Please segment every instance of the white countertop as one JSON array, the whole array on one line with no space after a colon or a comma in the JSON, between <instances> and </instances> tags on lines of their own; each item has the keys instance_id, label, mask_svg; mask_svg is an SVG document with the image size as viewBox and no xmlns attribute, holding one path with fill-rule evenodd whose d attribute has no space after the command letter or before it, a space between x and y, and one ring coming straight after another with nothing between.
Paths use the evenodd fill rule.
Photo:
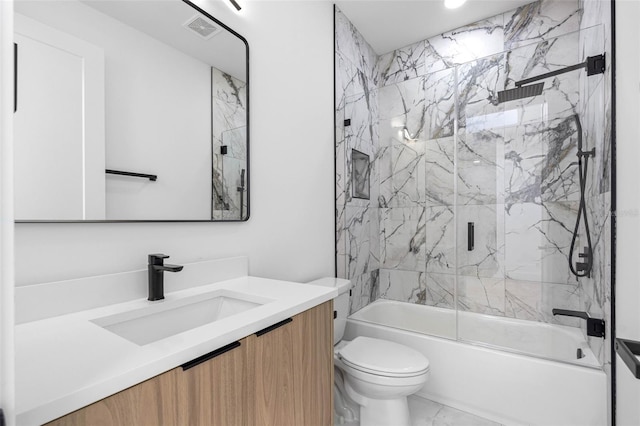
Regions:
<instances>
[{"instance_id":1,"label":"white countertop","mask_svg":"<svg viewBox=\"0 0 640 426\"><path fill-rule=\"evenodd\" d=\"M334 298L338 295L338 290L334 288L252 277L242 277L165 294L165 302L222 289L244 292L274 300L261 306L143 346L131 342L95 324L91 320L163 302L151 302L141 299L21 324L16 327L16 379L17 425L35 425L47 422L174 368L184 363Z\"/></svg>"}]
</instances>

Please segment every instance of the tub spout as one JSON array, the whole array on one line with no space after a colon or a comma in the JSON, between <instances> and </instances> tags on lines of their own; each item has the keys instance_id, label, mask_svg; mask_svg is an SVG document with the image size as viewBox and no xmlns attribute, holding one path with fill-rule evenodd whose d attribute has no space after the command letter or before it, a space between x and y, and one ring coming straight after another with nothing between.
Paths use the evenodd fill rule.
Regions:
<instances>
[{"instance_id":1,"label":"tub spout","mask_svg":"<svg viewBox=\"0 0 640 426\"><path fill-rule=\"evenodd\" d=\"M553 308L552 312L554 316L557 315L575 317L583 319L587 321L587 335L597 337L604 338L606 329L604 320L597 318L593 318L586 312Z\"/></svg>"}]
</instances>

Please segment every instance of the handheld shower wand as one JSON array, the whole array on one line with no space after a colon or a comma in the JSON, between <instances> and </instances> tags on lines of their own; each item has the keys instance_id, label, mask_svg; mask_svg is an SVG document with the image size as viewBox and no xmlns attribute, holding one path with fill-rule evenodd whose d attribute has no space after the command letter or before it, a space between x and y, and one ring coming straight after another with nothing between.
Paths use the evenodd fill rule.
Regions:
<instances>
[{"instance_id":1,"label":"handheld shower wand","mask_svg":"<svg viewBox=\"0 0 640 426\"><path fill-rule=\"evenodd\" d=\"M590 277L591 271L593 267L593 250L586 208L585 197L585 192L589 157L595 157L595 148L588 151L583 151L582 140L582 126L578 114L573 116L576 122L578 137L578 153L577 151L580 191L580 200L578 212L569 253L569 264L571 272L577 277ZM578 257L584 261L575 263L575 268L573 262L573 256L578 235L580 222L582 217L584 218L584 226L587 240L587 244L582 253L578 253ZM583 167L583 159L584 161L584 170Z\"/></svg>"},{"instance_id":2,"label":"handheld shower wand","mask_svg":"<svg viewBox=\"0 0 640 426\"><path fill-rule=\"evenodd\" d=\"M241 172L240 181L240 185L241 186L237 187L237 190L240 194L240 220L244 219L243 218L244 208L244 202L245 180L245 169L242 169Z\"/></svg>"}]
</instances>

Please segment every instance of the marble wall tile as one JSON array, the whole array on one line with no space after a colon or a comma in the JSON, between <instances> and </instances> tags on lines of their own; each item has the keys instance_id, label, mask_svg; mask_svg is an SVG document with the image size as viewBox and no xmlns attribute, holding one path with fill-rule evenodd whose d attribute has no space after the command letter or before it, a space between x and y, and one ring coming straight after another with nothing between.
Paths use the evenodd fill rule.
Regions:
<instances>
[{"instance_id":1,"label":"marble wall tile","mask_svg":"<svg viewBox=\"0 0 640 426\"><path fill-rule=\"evenodd\" d=\"M456 108L455 103L455 69L451 68L440 71L429 73L422 78L422 86L424 99L425 103L424 108L424 113L423 134L426 139L435 139L453 136L454 132L454 124Z\"/></svg>"},{"instance_id":2,"label":"marble wall tile","mask_svg":"<svg viewBox=\"0 0 640 426\"><path fill-rule=\"evenodd\" d=\"M483 278L461 275L457 277L458 307L460 310L491 315L504 316L505 312L505 280L502 278Z\"/></svg>"},{"instance_id":3,"label":"marble wall tile","mask_svg":"<svg viewBox=\"0 0 640 426\"><path fill-rule=\"evenodd\" d=\"M575 285L558 284L528 281L521 281L506 279L506 316L509 317L534 321L552 323L575 327L580 327L580 319L552 315L552 308L575 310L579 309L579 287Z\"/></svg>"},{"instance_id":4,"label":"marble wall tile","mask_svg":"<svg viewBox=\"0 0 640 426\"><path fill-rule=\"evenodd\" d=\"M369 209L370 221L370 248L369 267L369 271L374 271L379 269L381 265L381 240L380 236L381 222L380 213L381 215L381 208L373 207L373 203Z\"/></svg>"},{"instance_id":5,"label":"marble wall tile","mask_svg":"<svg viewBox=\"0 0 640 426\"><path fill-rule=\"evenodd\" d=\"M543 210L541 204L527 203L518 203L506 208L505 213L505 271L508 278L514 280L541 282L542 278L541 271L541 247L545 247L545 239L541 231L543 216Z\"/></svg>"},{"instance_id":6,"label":"marble wall tile","mask_svg":"<svg viewBox=\"0 0 640 426\"><path fill-rule=\"evenodd\" d=\"M371 248L370 244L371 238L371 231L370 227L371 219L371 209L364 207L355 207L347 206L346 211L346 224L345 228L347 269L347 273L349 277L353 277L361 275L370 271L369 265Z\"/></svg>"},{"instance_id":7,"label":"marble wall tile","mask_svg":"<svg viewBox=\"0 0 640 426\"><path fill-rule=\"evenodd\" d=\"M579 178L577 164L577 124L574 116L551 120L541 134L543 144L545 148L541 174L541 199L546 202L553 201L568 201L579 200Z\"/></svg>"},{"instance_id":8,"label":"marble wall tile","mask_svg":"<svg viewBox=\"0 0 640 426\"><path fill-rule=\"evenodd\" d=\"M467 127L467 121L494 114L502 111L503 106L497 104L495 98L498 91L503 89L505 85L505 55L501 53L462 64L456 68L457 87L458 127Z\"/></svg>"},{"instance_id":9,"label":"marble wall tile","mask_svg":"<svg viewBox=\"0 0 640 426\"><path fill-rule=\"evenodd\" d=\"M458 168L457 203L466 205L479 204L504 204L505 142L501 131L486 130L475 132L466 132L462 128L458 134L458 149L457 158Z\"/></svg>"},{"instance_id":10,"label":"marble wall tile","mask_svg":"<svg viewBox=\"0 0 640 426\"><path fill-rule=\"evenodd\" d=\"M339 108L344 106L339 101L345 99L343 98L363 93L368 90L366 73L360 70L340 51L335 51L336 71L335 76L336 74L335 82L337 105Z\"/></svg>"},{"instance_id":11,"label":"marble wall tile","mask_svg":"<svg viewBox=\"0 0 640 426\"><path fill-rule=\"evenodd\" d=\"M378 92L379 110L379 121L393 119L393 128L399 128L401 132L405 126L411 139L424 139L425 102L424 93L424 79L421 77L390 85L380 88Z\"/></svg>"},{"instance_id":12,"label":"marble wall tile","mask_svg":"<svg viewBox=\"0 0 640 426\"><path fill-rule=\"evenodd\" d=\"M431 272L455 274L456 270L455 245L455 231L454 210L453 206L436 206L426 208L425 243L425 253L426 271Z\"/></svg>"},{"instance_id":13,"label":"marble wall tile","mask_svg":"<svg viewBox=\"0 0 640 426\"><path fill-rule=\"evenodd\" d=\"M507 279L505 283L505 314L507 317L534 321L543 321L544 317L541 311L542 297L542 287L540 282L530 281L520 281Z\"/></svg>"},{"instance_id":14,"label":"marble wall tile","mask_svg":"<svg viewBox=\"0 0 640 426\"><path fill-rule=\"evenodd\" d=\"M364 91L372 90L376 88L378 83L376 61L377 63L377 55L355 27L341 11L337 9L335 17L336 20L335 25L336 30L335 39L335 50L340 53L342 57L351 62L357 71L357 75Z\"/></svg>"},{"instance_id":15,"label":"marble wall tile","mask_svg":"<svg viewBox=\"0 0 640 426\"><path fill-rule=\"evenodd\" d=\"M425 145L425 200L428 206L432 206L453 205L455 200L454 185L455 158L454 149L454 137L447 137L447 138L428 140Z\"/></svg>"},{"instance_id":16,"label":"marble wall tile","mask_svg":"<svg viewBox=\"0 0 640 426\"><path fill-rule=\"evenodd\" d=\"M579 55L581 63L590 56L605 54L605 62L610 62L605 48L606 37L604 33L605 28L603 24L599 24L594 26L581 28L579 35ZM588 76L586 72L583 71L579 73L580 89L580 112L584 111L586 105L590 102L589 99L592 95L594 90L602 84L608 85L609 75L605 73ZM599 4L603 2L597 1L589 1L588 4L594 3ZM607 83L603 83L606 79Z\"/></svg>"},{"instance_id":17,"label":"marble wall tile","mask_svg":"<svg viewBox=\"0 0 640 426\"><path fill-rule=\"evenodd\" d=\"M503 15L498 15L440 35L426 40L425 73L430 73L455 66L467 62L504 51L504 40Z\"/></svg>"},{"instance_id":18,"label":"marble wall tile","mask_svg":"<svg viewBox=\"0 0 640 426\"><path fill-rule=\"evenodd\" d=\"M392 190L392 179L393 177L391 173L392 155L392 145L388 145L379 147L376 156L374 174L376 174L374 181L376 182L378 194L377 200L378 200L377 207L385 208L391 206ZM388 127L381 122L380 127L383 133ZM385 137L382 134L381 139Z\"/></svg>"},{"instance_id":19,"label":"marble wall tile","mask_svg":"<svg viewBox=\"0 0 640 426\"><path fill-rule=\"evenodd\" d=\"M504 129L505 147L505 201L507 205L520 202L561 201L570 201L579 199L579 187L576 161L577 146L576 123L573 117L551 120L547 123L538 123Z\"/></svg>"},{"instance_id":20,"label":"marble wall tile","mask_svg":"<svg viewBox=\"0 0 640 426\"><path fill-rule=\"evenodd\" d=\"M544 150L539 132L529 131L530 126L519 126L505 129L504 134L505 146L504 150L505 156L505 202L508 206L518 203L540 201L541 172L543 165L543 154Z\"/></svg>"},{"instance_id":21,"label":"marble wall tile","mask_svg":"<svg viewBox=\"0 0 640 426\"><path fill-rule=\"evenodd\" d=\"M552 311L553 308L572 310L578 310L580 306L579 287L577 283L571 284L562 284L546 283L542 282L542 308L544 321L550 323L564 325L574 327L580 327L584 321L576 318L560 316L553 316Z\"/></svg>"},{"instance_id":22,"label":"marble wall tile","mask_svg":"<svg viewBox=\"0 0 640 426\"><path fill-rule=\"evenodd\" d=\"M346 205L336 205L336 253L338 260L337 264L338 276L342 278L349 278L347 271L347 239L348 235L347 230L347 221L346 223L347 210Z\"/></svg>"},{"instance_id":23,"label":"marble wall tile","mask_svg":"<svg viewBox=\"0 0 640 426\"><path fill-rule=\"evenodd\" d=\"M414 200L414 204L420 202L424 199L424 195L418 193L418 186L424 187L424 141L408 141L403 137L404 119L397 117L392 119L380 120L378 127L380 133L379 140L379 145L374 163L376 187L374 190L377 195L378 204L380 207L405 206L410 200ZM403 175L395 176L396 172Z\"/></svg>"},{"instance_id":24,"label":"marble wall tile","mask_svg":"<svg viewBox=\"0 0 640 426\"><path fill-rule=\"evenodd\" d=\"M458 205L456 212L456 221L458 229L457 236L457 258L458 274L463 276L494 278L504 278L505 272L505 228L505 211L503 205L492 205L462 206ZM474 226L475 243L472 250L468 250L468 222L473 222Z\"/></svg>"},{"instance_id":25,"label":"marble wall tile","mask_svg":"<svg viewBox=\"0 0 640 426\"><path fill-rule=\"evenodd\" d=\"M542 244L540 248L541 258L541 278L543 282L566 284L571 283L575 285L577 281L575 277L571 272L569 266L569 253L576 220L579 202L551 202L542 204L542 220L537 227L542 237ZM581 248L580 244L576 244L576 248Z\"/></svg>"},{"instance_id":26,"label":"marble wall tile","mask_svg":"<svg viewBox=\"0 0 640 426\"><path fill-rule=\"evenodd\" d=\"M394 300L411 303L424 304L426 293L426 281L424 272L400 270L380 269L380 274L379 297L388 300Z\"/></svg>"},{"instance_id":27,"label":"marble wall tile","mask_svg":"<svg viewBox=\"0 0 640 426\"><path fill-rule=\"evenodd\" d=\"M455 286L456 276L453 274L426 273L425 283L426 294L424 304L437 307L454 309L455 305Z\"/></svg>"},{"instance_id":28,"label":"marble wall tile","mask_svg":"<svg viewBox=\"0 0 640 426\"><path fill-rule=\"evenodd\" d=\"M539 0L504 14L504 49L507 50L576 31L579 29L581 13L577 0L567 1Z\"/></svg>"},{"instance_id":29,"label":"marble wall tile","mask_svg":"<svg viewBox=\"0 0 640 426\"><path fill-rule=\"evenodd\" d=\"M346 126L343 121L344 132L346 138L355 140L353 148L358 149L365 149L365 147L373 148L374 139L378 136L376 135L377 109L377 91L374 91L352 96L345 99L344 120L350 120L350 125Z\"/></svg>"},{"instance_id":30,"label":"marble wall tile","mask_svg":"<svg viewBox=\"0 0 640 426\"><path fill-rule=\"evenodd\" d=\"M610 165L611 161L610 154L611 150L610 137L611 132L609 121L610 117L602 113L603 110L610 110L609 105L605 104L605 84L601 81L584 104L584 108L580 117L584 123L583 128L583 150L587 151L595 148L595 157L589 158L586 193L588 197L595 197L601 193L609 191L610 177Z\"/></svg>"},{"instance_id":31,"label":"marble wall tile","mask_svg":"<svg viewBox=\"0 0 640 426\"><path fill-rule=\"evenodd\" d=\"M391 145L391 168L390 172L391 192L387 201L386 205L392 207L417 207L424 206L425 200L425 142L419 141Z\"/></svg>"},{"instance_id":32,"label":"marble wall tile","mask_svg":"<svg viewBox=\"0 0 640 426\"><path fill-rule=\"evenodd\" d=\"M610 269L611 261L610 257L611 245L610 239L611 235L610 222L611 194L607 193L586 200L588 221L589 220L593 250L593 267L590 277L580 278L583 291L582 298L583 307L589 312L601 312L606 304L607 290L606 284L610 282ZM579 244L579 252L587 245L584 227L581 224Z\"/></svg>"},{"instance_id":33,"label":"marble wall tile","mask_svg":"<svg viewBox=\"0 0 640 426\"><path fill-rule=\"evenodd\" d=\"M381 242L381 266L386 269L398 269L420 271L425 271L425 207L400 208L402 207L381 209L381 226L380 230Z\"/></svg>"},{"instance_id":34,"label":"marble wall tile","mask_svg":"<svg viewBox=\"0 0 640 426\"><path fill-rule=\"evenodd\" d=\"M424 68L426 52L425 49L425 41L421 41L413 44L383 55L378 58L378 70L380 81L380 85L383 86L415 78L424 74L425 70Z\"/></svg>"},{"instance_id":35,"label":"marble wall tile","mask_svg":"<svg viewBox=\"0 0 640 426\"><path fill-rule=\"evenodd\" d=\"M377 299L379 286L379 272L377 270L372 272L356 276L350 278L353 284L351 292L349 314L353 314Z\"/></svg>"},{"instance_id":36,"label":"marble wall tile","mask_svg":"<svg viewBox=\"0 0 640 426\"><path fill-rule=\"evenodd\" d=\"M536 43L509 51L506 55L506 72L505 87L513 88L515 82L527 78L534 77L583 62L579 49L579 33L577 32L553 39L540 41ZM564 117L575 114L579 110L580 92L580 78L584 71L573 71L539 81L545 85L542 94L537 96L545 99L545 115L550 118Z\"/></svg>"},{"instance_id":37,"label":"marble wall tile","mask_svg":"<svg viewBox=\"0 0 640 426\"><path fill-rule=\"evenodd\" d=\"M336 206L338 207L346 205L346 183L345 181L347 177L346 168L346 143L344 131L344 107L336 109L335 145L335 162ZM337 226L341 226L339 222Z\"/></svg>"}]
</instances>

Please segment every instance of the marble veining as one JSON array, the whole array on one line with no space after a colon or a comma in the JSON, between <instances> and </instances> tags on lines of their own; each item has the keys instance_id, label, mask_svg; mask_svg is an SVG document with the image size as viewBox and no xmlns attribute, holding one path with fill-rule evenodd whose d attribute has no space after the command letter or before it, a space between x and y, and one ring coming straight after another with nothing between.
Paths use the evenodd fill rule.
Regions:
<instances>
[{"instance_id":1,"label":"marble veining","mask_svg":"<svg viewBox=\"0 0 640 426\"><path fill-rule=\"evenodd\" d=\"M410 45L377 57L344 15L336 13L336 134L338 273L353 279L357 288L351 302L352 313L379 297L433 306L585 328L582 320L552 316L552 308L583 310L607 317L610 298L611 200L611 123L610 62L604 74L587 77L583 69L545 79L542 95L498 104L497 92L514 87L514 82L579 63L592 55L611 51L609 7L601 1L577 0L561 1L541 0L502 14ZM594 269L591 277L578 280L568 271L569 251L579 200L576 113L582 122L584 149L596 148L596 157L589 162L586 196L594 246ZM350 149L356 149L370 156L371 200L352 199ZM610 358L606 342L590 337L589 344L605 366ZM467 223L475 225L475 247L467 249ZM585 234L582 228L576 246L585 245ZM340 126L346 117L352 119L349 127Z\"/></svg>"},{"instance_id":2,"label":"marble veining","mask_svg":"<svg viewBox=\"0 0 640 426\"><path fill-rule=\"evenodd\" d=\"M504 44L505 50L511 49L537 41L547 39L578 30L580 25L581 11L577 0L570 1L537 1L521 7L512 12L504 13Z\"/></svg>"},{"instance_id":3,"label":"marble veining","mask_svg":"<svg viewBox=\"0 0 640 426\"><path fill-rule=\"evenodd\" d=\"M424 73L424 67L426 54L425 41L420 41L409 46L402 48L381 56L378 60L377 66L381 85L384 86L418 77Z\"/></svg>"},{"instance_id":4,"label":"marble veining","mask_svg":"<svg viewBox=\"0 0 640 426\"><path fill-rule=\"evenodd\" d=\"M212 91L212 162L213 166L212 175L212 219L240 219L241 206L245 216L247 209L247 196L241 197L241 171L247 169L247 157L246 94L247 88L245 83L213 67L211 71ZM221 146L226 146L227 154L221 154ZM242 197L242 206L239 205Z\"/></svg>"}]
</instances>

